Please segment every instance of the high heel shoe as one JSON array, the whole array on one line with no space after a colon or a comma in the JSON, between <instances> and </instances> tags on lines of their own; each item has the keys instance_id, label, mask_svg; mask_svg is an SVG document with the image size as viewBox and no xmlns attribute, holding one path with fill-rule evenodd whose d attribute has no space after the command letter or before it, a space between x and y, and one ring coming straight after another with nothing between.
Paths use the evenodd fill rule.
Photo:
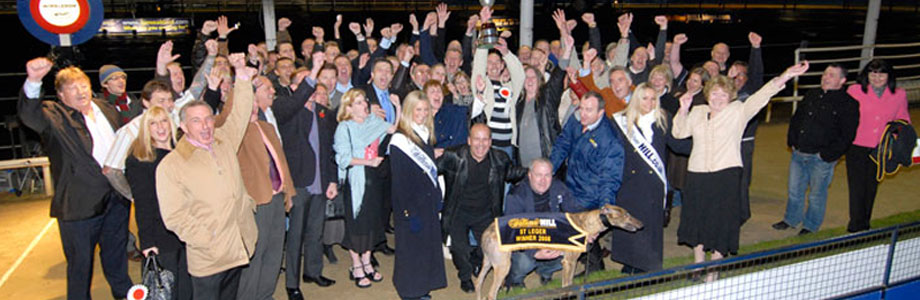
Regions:
<instances>
[{"instance_id":1,"label":"high heel shoe","mask_svg":"<svg viewBox=\"0 0 920 300\"><path fill-rule=\"evenodd\" d=\"M372 265L368 264L364 264L363 266L363 270L365 274L366 277L370 280L374 282L380 282L383 280L383 276L381 274L380 278L377 278L378 272L374 269ZM367 268L369 266L371 267L371 271L368 271Z\"/></svg>"},{"instance_id":2,"label":"high heel shoe","mask_svg":"<svg viewBox=\"0 0 920 300\"><path fill-rule=\"evenodd\" d=\"M361 265L360 270L364 273L365 273L363 276L356 276L355 274L355 270L358 270L354 267L350 267L349 270L349 279L354 281L355 285L359 288L367 288L371 287L372 283L368 283L367 285L361 285L361 280L368 278L366 273L364 271L362 266ZM368 279L371 279L373 282L372 277Z\"/></svg>"}]
</instances>

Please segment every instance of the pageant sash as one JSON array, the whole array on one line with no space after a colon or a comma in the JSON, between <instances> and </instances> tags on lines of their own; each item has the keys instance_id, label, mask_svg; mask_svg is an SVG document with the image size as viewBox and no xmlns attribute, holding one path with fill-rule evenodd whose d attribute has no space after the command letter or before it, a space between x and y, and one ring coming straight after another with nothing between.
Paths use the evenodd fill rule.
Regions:
<instances>
[{"instance_id":1,"label":"pageant sash","mask_svg":"<svg viewBox=\"0 0 920 300\"><path fill-rule=\"evenodd\" d=\"M393 135L390 141L390 147L395 146L411 158L419 168L425 171L434 186L438 187L437 174L437 168L434 162L423 150L401 133L398 133Z\"/></svg>"},{"instance_id":2,"label":"pageant sash","mask_svg":"<svg viewBox=\"0 0 920 300\"><path fill-rule=\"evenodd\" d=\"M640 133L640 129L636 125L632 125L634 128L633 134L627 138L631 144L637 151L640 157L644 160L646 164L654 170L656 174L662 182L665 190L665 195L667 195L667 179L665 166L662 159L646 137ZM626 115L621 113L613 116L615 122L619 127L624 136L628 135ZM666 196L663 200L663 207L666 207Z\"/></svg>"}]
</instances>

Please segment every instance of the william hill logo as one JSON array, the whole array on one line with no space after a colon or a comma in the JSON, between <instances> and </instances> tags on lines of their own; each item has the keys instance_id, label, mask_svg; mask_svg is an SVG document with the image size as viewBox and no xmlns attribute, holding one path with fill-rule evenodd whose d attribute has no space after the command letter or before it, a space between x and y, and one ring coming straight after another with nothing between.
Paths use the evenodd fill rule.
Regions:
<instances>
[{"instance_id":1,"label":"william hill logo","mask_svg":"<svg viewBox=\"0 0 920 300\"><path fill-rule=\"evenodd\" d=\"M508 221L508 226L513 229L526 228L533 228L537 227L546 228L555 228L557 227L555 219L545 219L537 218L533 219L523 218L515 218Z\"/></svg>"}]
</instances>

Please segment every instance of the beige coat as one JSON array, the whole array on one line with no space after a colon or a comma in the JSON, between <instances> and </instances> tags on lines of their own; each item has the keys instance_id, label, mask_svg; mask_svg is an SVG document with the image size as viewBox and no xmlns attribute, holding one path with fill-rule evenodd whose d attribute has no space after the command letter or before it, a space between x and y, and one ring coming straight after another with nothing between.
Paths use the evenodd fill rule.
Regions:
<instances>
[{"instance_id":1,"label":"beige coat","mask_svg":"<svg viewBox=\"0 0 920 300\"><path fill-rule=\"evenodd\" d=\"M186 243L189 274L198 277L209 276L239 266L248 264L257 240L257 230L254 217L255 203L245 190L237 157L237 152L249 122L253 98L251 81L236 81L232 97L236 108L224 108L230 111L225 123L214 130L214 141L211 152L193 145L184 136L174 150L164 158L157 169L156 181L161 213L165 226Z\"/></svg>"},{"instance_id":2,"label":"beige coat","mask_svg":"<svg viewBox=\"0 0 920 300\"><path fill-rule=\"evenodd\" d=\"M709 118L710 109L708 105L697 105L687 114L678 113L673 119L672 132L675 138L681 139L693 136L693 145L689 160L688 171L701 173L706 172L714 172L733 167L742 167L741 152L740 148L742 136L747 123L752 118L768 103L771 97L783 89L785 85L778 87L771 80L744 102L738 101L733 101L713 118Z\"/></svg>"}]
</instances>

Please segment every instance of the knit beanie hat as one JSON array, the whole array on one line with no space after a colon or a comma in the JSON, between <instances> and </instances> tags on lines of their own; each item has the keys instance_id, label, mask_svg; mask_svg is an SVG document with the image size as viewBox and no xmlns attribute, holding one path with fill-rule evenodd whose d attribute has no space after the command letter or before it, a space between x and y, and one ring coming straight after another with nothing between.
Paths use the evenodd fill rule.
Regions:
<instances>
[{"instance_id":1,"label":"knit beanie hat","mask_svg":"<svg viewBox=\"0 0 920 300\"><path fill-rule=\"evenodd\" d=\"M115 65L103 65L99 70L99 76L100 84L103 84L113 76L119 74L127 76L125 72L119 67Z\"/></svg>"}]
</instances>

